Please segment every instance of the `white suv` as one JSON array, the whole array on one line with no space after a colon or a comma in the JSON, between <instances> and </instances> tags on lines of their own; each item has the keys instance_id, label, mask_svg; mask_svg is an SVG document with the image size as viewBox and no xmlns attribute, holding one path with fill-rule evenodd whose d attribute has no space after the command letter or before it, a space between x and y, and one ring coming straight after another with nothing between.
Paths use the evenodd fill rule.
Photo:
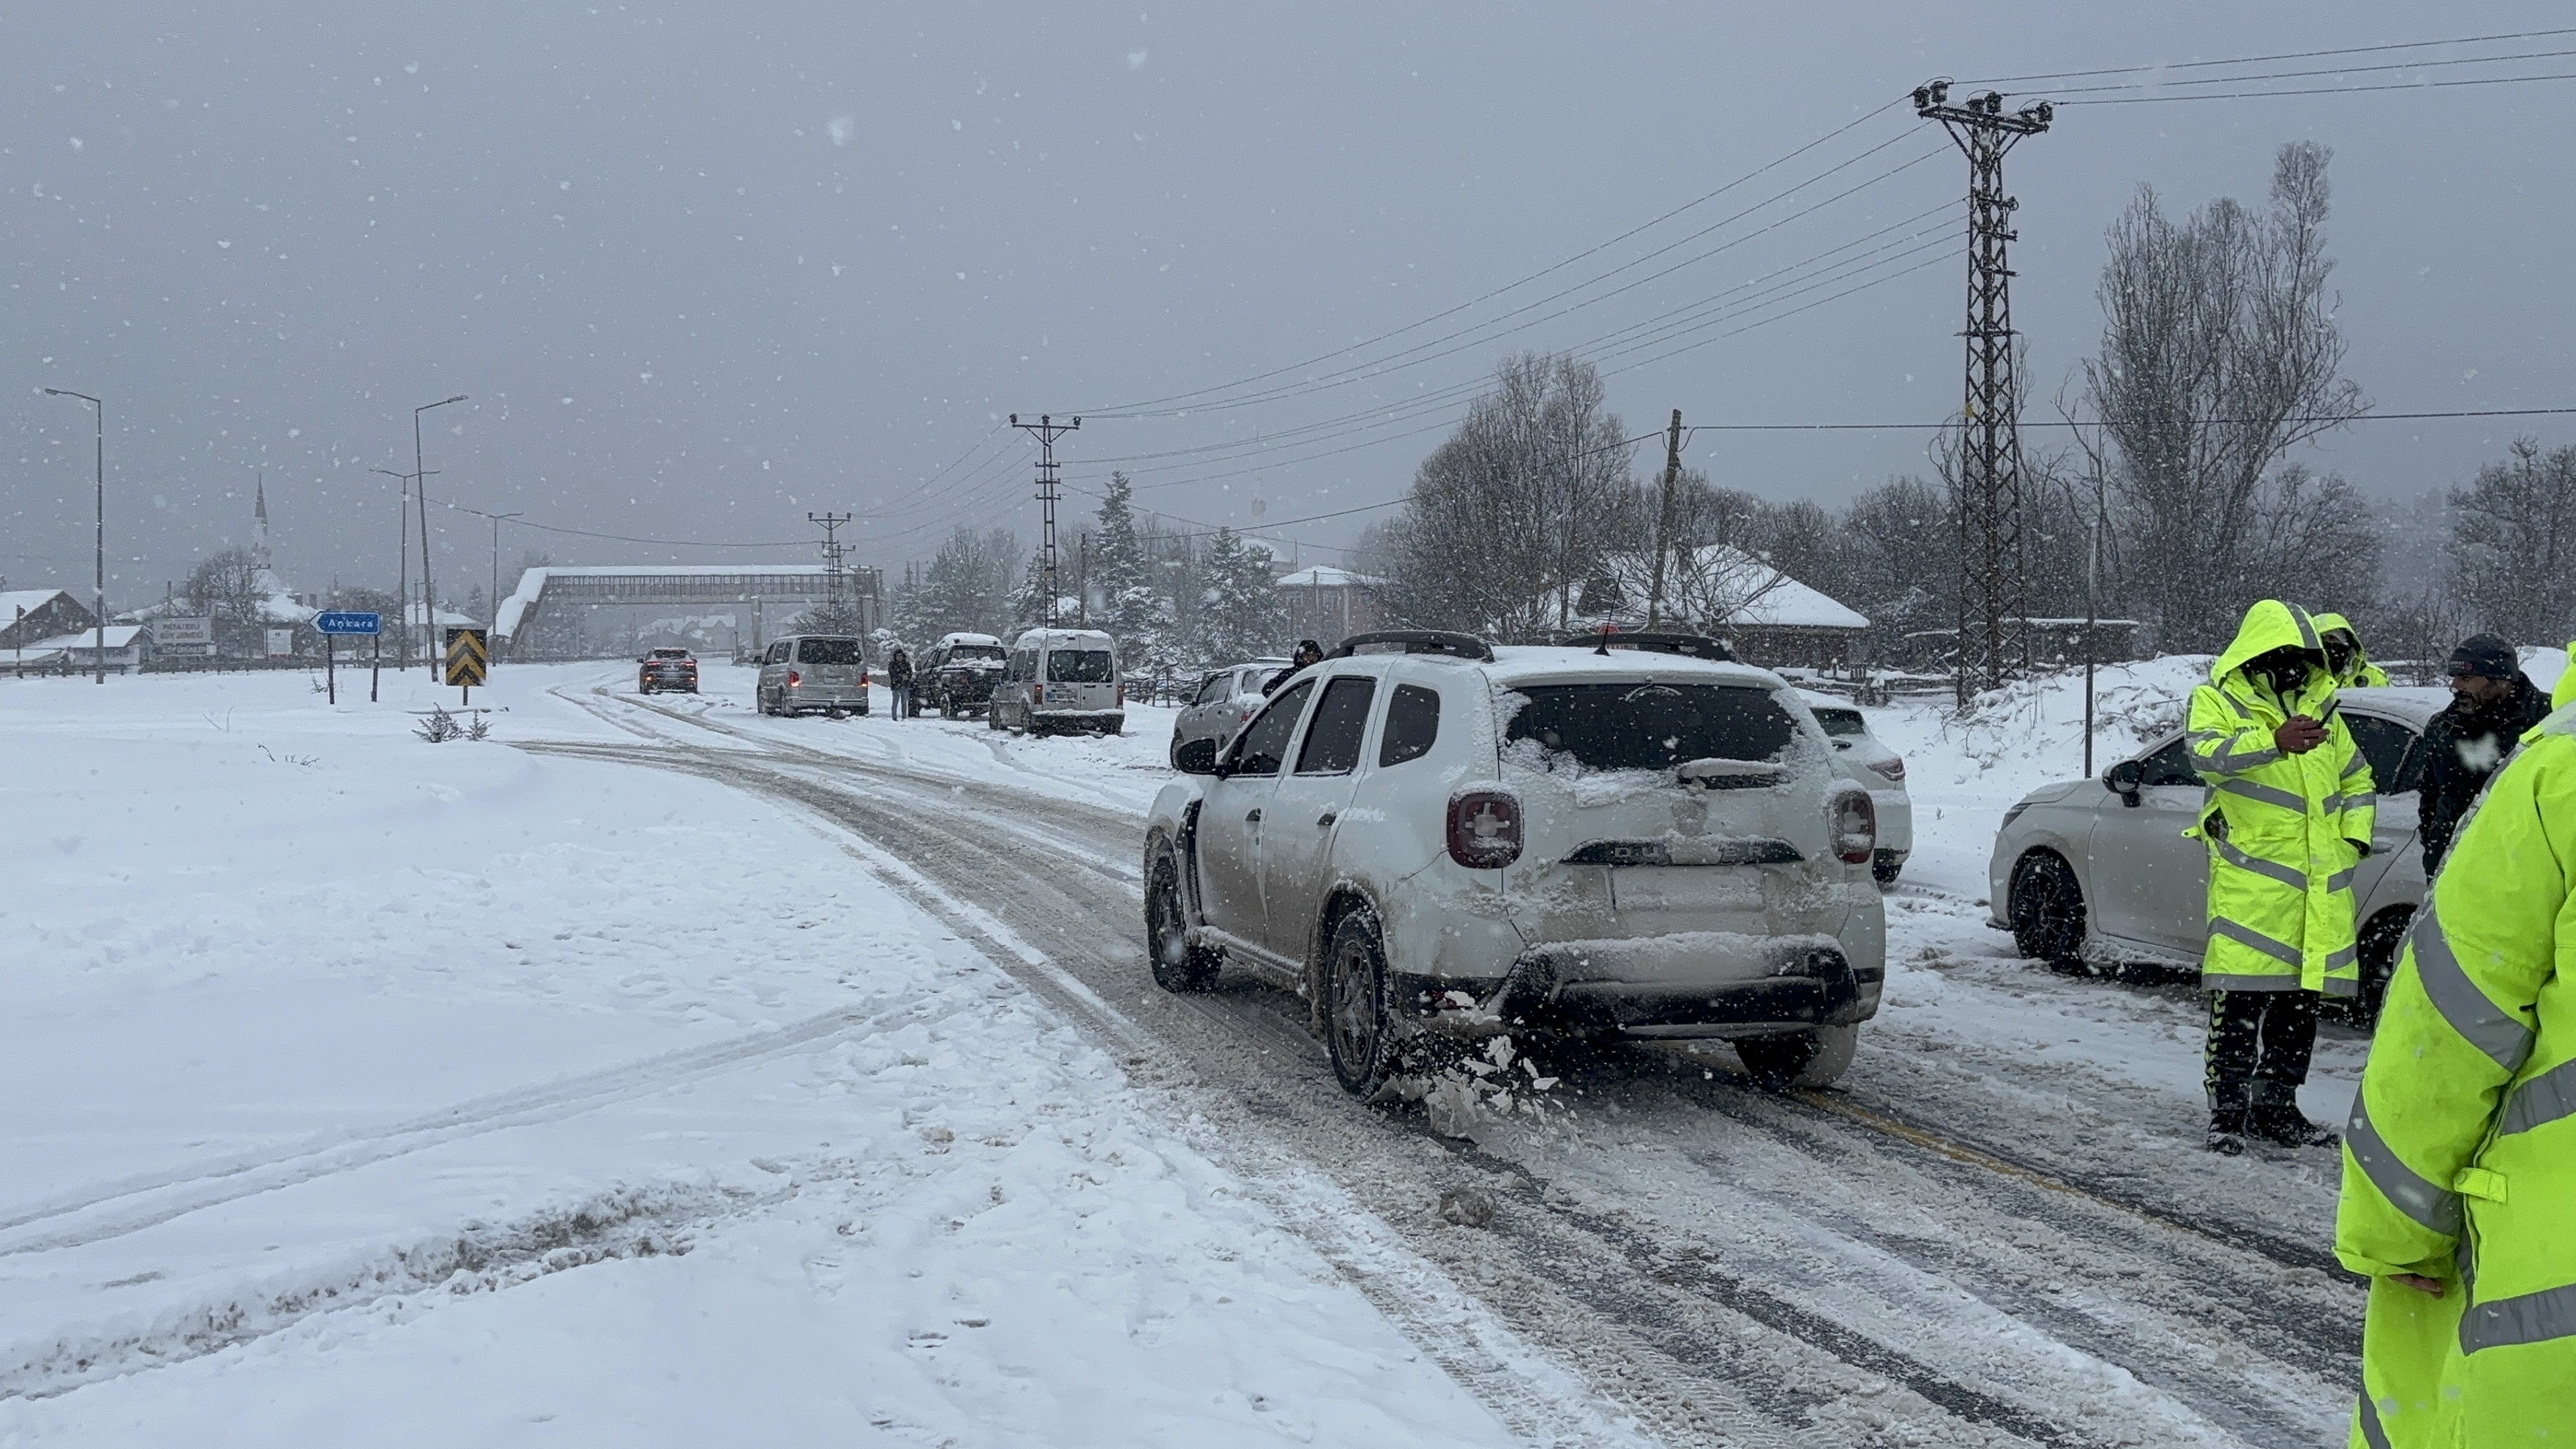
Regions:
<instances>
[{"instance_id":1,"label":"white suv","mask_svg":"<svg viewBox=\"0 0 2576 1449\"><path fill-rule=\"evenodd\" d=\"M1211 739L1188 741L1148 817L1146 914L1156 982L1173 991L1205 990L1228 962L1307 995L1341 1085L1371 1100L1406 1073L1424 1034L1468 1038L1518 1031L1640 1038L1730 1038L1758 1078L1819 1086L1851 1062L1858 1023L1876 1013L1884 974L1885 910L1871 874L1875 818L1869 794L1844 778L1829 740L1796 692L1767 670L1713 660L1717 645L1685 636L1621 636L1621 648L1491 647L1467 635L1392 631L1358 636L1284 686L1221 752Z\"/></svg>"}]
</instances>

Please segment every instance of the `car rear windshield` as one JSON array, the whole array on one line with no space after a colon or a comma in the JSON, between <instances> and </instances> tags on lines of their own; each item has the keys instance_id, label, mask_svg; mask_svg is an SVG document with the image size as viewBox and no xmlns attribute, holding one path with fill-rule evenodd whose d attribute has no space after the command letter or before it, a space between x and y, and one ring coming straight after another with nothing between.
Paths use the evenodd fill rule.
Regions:
<instances>
[{"instance_id":1,"label":"car rear windshield","mask_svg":"<svg viewBox=\"0 0 2576 1449\"><path fill-rule=\"evenodd\" d=\"M1114 679L1113 654L1107 650L1087 650L1055 649L1048 652L1047 681L1055 683L1108 683Z\"/></svg>"},{"instance_id":2,"label":"car rear windshield","mask_svg":"<svg viewBox=\"0 0 2576 1449\"><path fill-rule=\"evenodd\" d=\"M1796 723L1768 690L1757 687L1650 682L1530 686L1517 691L1527 700L1508 722L1507 740L1532 740L1547 751L1551 769L1564 756L1589 770L1668 770L1697 759L1770 760L1779 758L1798 735Z\"/></svg>"},{"instance_id":3,"label":"car rear windshield","mask_svg":"<svg viewBox=\"0 0 2576 1449\"><path fill-rule=\"evenodd\" d=\"M1855 737L1867 733L1864 717L1857 709L1817 708L1813 713L1827 735L1838 738Z\"/></svg>"},{"instance_id":4,"label":"car rear windshield","mask_svg":"<svg viewBox=\"0 0 2576 1449\"><path fill-rule=\"evenodd\" d=\"M951 648L948 656L950 660L1002 660L1006 658L1006 651L998 645L958 645Z\"/></svg>"},{"instance_id":5,"label":"car rear windshield","mask_svg":"<svg viewBox=\"0 0 2576 1449\"><path fill-rule=\"evenodd\" d=\"M687 650L673 649L657 649L652 652L652 657L656 660L686 660L692 658Z\"/></svg>"},{"instance_id":6,"label":"car rear windshield","mask_svg":"<svg viewBox=\"0 0 2576 1449\"><path fill-rule=\"evenodd\" d=\"M801 642L798 652L798 661L805 664L823 666L855 666L862 662L860 641L854 638L807 638Z\"/></svg>"}]
</instances>

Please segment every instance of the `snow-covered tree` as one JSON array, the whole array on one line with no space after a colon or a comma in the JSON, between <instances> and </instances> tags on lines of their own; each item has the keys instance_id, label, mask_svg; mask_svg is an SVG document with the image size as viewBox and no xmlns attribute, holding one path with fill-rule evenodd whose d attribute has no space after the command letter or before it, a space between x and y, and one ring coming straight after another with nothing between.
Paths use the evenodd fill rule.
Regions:
<instances>
[{"instance_id":1,"label":"snow-covered tree","mask_svg":"<svg viewBox=\"0 0 2576 1449\"><path fill-rule=\"evenodd\" d=\"M1015 535L1006 529L973 530L962 526L953 532L915 582L897 601L893 629L905 639L926 644L949 632L977 632L1000 636L1009 633L1016 614L1015 586L1022 571L1024 553Z\"/></svg>"},{"instance_id":2,"label":"snow-covered tree","mask_svg":"<svg viewBox=\"0 0 2576 1449\"><path fill-rule=\"evenodd\" d=\"M1220 663L1284 651L1288 626L1286 610L1276 586L1273 557L1267 548L1247 542L1229 528L1219 528L1209 541L1200 563L1197 653L1205 662Z\"/></svg>"}]
</instances>

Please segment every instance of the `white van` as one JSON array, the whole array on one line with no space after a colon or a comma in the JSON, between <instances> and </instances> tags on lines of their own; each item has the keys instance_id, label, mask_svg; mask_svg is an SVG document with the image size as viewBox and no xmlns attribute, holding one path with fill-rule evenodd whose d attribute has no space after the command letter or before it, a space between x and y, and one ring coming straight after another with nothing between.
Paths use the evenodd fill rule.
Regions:
<instances>
[{"instance_id":1,"label":"white van","mask_svg":"<svg viewBox=\"0 0 2576 1449\"><path fill-rule=\"evenodd\" d=\"M1012 646L1001 681L995 688L987 716L989 728L1044 734L1058 730L1118 734L1124 731L1124 687L1114 640L1106 632L1078 629L1033 629L1022 634Z\"/></svg>"}]
</instances>

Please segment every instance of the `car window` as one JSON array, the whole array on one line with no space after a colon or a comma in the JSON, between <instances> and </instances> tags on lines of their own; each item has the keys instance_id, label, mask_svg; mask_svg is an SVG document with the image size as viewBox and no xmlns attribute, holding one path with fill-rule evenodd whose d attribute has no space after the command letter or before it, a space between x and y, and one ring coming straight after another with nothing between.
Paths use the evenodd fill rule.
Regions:
<instances>
[{"instance_id":1,"label":"car window","mask_svg":"<svg viewBox=\"0 0 2576 1449\"><path fill-rule=\"evenodd\" d=\"M1799 734L1795 721L1767 688L1627 681L1614 683L1530 686L1516 692L1526 701L1511 715L1506 740L1533 740L1546 751L1548 769L1567 758L1585 768L1602 770L1671 769L1698 759L1769 760L1778 758Z\"/></svg>"},{"instance_id":2,"label":"car window","mask_svg":"<svg viewBox=\"0 0 2576 1449\"><path fill-rule=\"evenodd\" d=\"M1035 653L1030 650L1013 650L1008 657L1005 678L1011 681L1026 681L1034 678L1035 664Z\"/></svg>"},{"instance_id":3,"label":"car window","mask_svg":"<svg viewBox=\"0 0 2576 1449\"><path fill-rule=\"evenodd\" d=\"M1047 681L1057 683L1108 683L1114 679L1114 664L1111 650L1089 649L1051 649L1047 655Z\"/></svg>"},{"instance_id":4,"label":"car window","mask_svg":"<svg viewBox=\"0 0 2576 1449\"><path fill-rule=\"evenodd\" d=\"M803 639L798 646L798 662L819 666L853 666L861 663L861 647L858 639L819 637Z\"/></svg>"},{"instance_id":5,"label":"car window","mask_svg":"<svg viewBox=\"0 0 2576 1449\"><path fill-rule=\"evenodd\" d=\"M2178 738L2142 759L2141 785L2146 787L2175 786L2200 787L2204 782L2190 764L2187 739Z\"/></svg>"},{"instance_id":6,"label":"car window","mask_svg":"<svg viewBox=\"0 0 2576 1449\"><path fill-rule=\"evenodd\" d=\"M946 660L1003 660L1006 652L998 645L982 645L963 644L950 647L945 656Z\"/></svg>"},{"instance_id":7,"label":"car window","mask_svg":"<svg viewBox=\"0 0 2576 1449\"><path fill-rule=\"evenodd\" d=\"M766 663L786 663L790 646L788 641L774 641L768 648L765 658Z\"/></svg>"},{"instance_id":8,"label":"car window","mask_svg":"<svg viewBox=\"0 0 2576 1449\"><path fill-rule=\"evenodd\" d=\"M1356 767L1375 686L1374 678L1342 677L1329 680L1299 750L1296 771L1299 775L1346 774Z\"/></svg>"},{"instance_id":9,"label":"car window","mask_svg":"<svg viewBox=\"0 0 2576 1449\"><path fill-rule=\"evenodd\" d=\"M1827 735L1838 739L1862 736L1868 732L1864 718L1858 709L1818 707L1811 711Z\"/></svg>"},{"instance_id":10,"label":"car window","mask_svg":"<svg viewBox=\"0 0 2576 1449\"><path fill-rule=\"evenodd\" d=\"M1314 681L1308 680L1280 693L1245 729L1237 746L1231 774L1273 776L1281 771L1290 738Z\"/></svg>"},{"instance_id":11,"label":"car window","mask_svg":"<svg viewBox=\"0 0 2576 1449\"><path fill-rule=\"evenodd\" d=\"M1231 689L1234 676L1230 673L1216 673L1204 680L1193 700L1193 704L1202 705L1214 703L1227 697Z\"/></svg>"},{"instance_id":12,"label":"car window","mask_svg":"<svg viewBox=\"0 0 2576 1449\"><path fill-rule=\"evenodd\" d=\"M1441 699L1435 690L1415 685L1398 685L1391 698L1383 731L1379 761L1381 767L1396 765L1428 755L1437 738Z\"/></svg>"},{"instance_id":13,"label":"car window","mask_svg":"<svg viewBox=\"0 0 2576 1449\"><path fill-rule=\"evenodd\" d=\"M2370 768L2377 792L2385 794L2403 793L2420 787L2420 763L2409 758L2410 747L2416 743L2418 736L2403 724L2385 718L2348 711L2343 718Z\"/></svg>"}]
</instances>

